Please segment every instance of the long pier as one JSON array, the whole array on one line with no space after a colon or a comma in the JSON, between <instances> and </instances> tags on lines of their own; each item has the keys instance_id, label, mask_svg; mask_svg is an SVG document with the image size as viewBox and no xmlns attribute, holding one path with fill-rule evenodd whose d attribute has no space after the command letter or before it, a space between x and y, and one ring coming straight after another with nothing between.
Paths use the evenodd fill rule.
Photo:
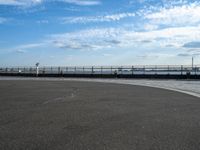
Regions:
<instances>
[{"instance_id":1,"label":"long pier","mask_svg":"<svg viewBox=\"0 0 200 150\"><path fill-rule=\"evenodd\" d=\"M149 78L170 79L200 79L200 65L194 66L187 66L183 65L179 66L178 65L162 66L157 65L155 66L82 66L84 67L77 66L71 67L73 66L67 67L4 67L0 68L0 76L17 76L38 77L81 77L108 78Z\"/></svg>"}]
</instances>

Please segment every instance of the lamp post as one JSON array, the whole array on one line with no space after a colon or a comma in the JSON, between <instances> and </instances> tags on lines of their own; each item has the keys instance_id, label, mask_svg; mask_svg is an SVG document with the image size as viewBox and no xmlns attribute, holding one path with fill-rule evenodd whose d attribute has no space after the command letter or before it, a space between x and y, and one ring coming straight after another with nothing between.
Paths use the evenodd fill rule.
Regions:
<instances>
[{"instance_id":1,"label":"lamp post","mask_svg":"<svg viewBox=\"0 0 200 150\"><path fill-rule=\"evenodd\" d=\"M38 78L39 72L39 63L37 61L36 66L36 75Z\"/></svg>"}]
</instances>

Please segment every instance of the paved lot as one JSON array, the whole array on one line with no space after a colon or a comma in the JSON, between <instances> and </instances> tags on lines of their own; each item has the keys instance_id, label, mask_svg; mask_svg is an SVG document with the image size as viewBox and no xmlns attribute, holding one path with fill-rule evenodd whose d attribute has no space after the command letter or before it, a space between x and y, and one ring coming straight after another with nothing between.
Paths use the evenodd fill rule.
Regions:
<instances>
[{"instance_id":1,"label":"paved lot","mask_svg":"<svg viewBox=\"0 0 200 150\"><path fill-rule=\"evenodd\" d=\"M92 150L195 150L200 149L200 99L192 96L176 92L154 88L138 86L103 83L67 81L30 81L26 80L16 81L6 81L0 80L0 149L3 150Z\"/></svg>"}]
</instances>

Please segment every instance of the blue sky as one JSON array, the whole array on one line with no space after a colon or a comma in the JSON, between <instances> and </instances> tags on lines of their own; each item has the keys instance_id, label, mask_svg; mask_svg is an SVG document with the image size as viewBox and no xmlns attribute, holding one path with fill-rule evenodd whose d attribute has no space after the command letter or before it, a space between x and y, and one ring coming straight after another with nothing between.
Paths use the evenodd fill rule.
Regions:
<instances>
[{"instance_id":1,"label":"blue sky","mask_svg":"<svg viewBox=\"0 0 200 150\"><path fill-rule=\"evenodd\" d=\"M101 0L0 0L0 66L32 66L37 62L45 66L70 66L79 65L77 66L92 65L182 65L191 64L191 59L193 56L196 64L200 64L200 1L194 0Z\"/></svg>"}]
</instances>

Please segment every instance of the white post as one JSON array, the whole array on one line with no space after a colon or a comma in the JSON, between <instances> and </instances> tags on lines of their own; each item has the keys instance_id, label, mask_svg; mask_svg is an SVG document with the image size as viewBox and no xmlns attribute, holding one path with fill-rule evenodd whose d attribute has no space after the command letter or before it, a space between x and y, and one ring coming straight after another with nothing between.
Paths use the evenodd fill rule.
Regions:
<instances>
[{"instance_id":1,"label":"white post","mask_svg":"<svg viewBox=\"0 0 200 150\"><path fill-rule=\"evenodd\" d=\"M38 78L39 72L39 63L36 63L36 75Z\"/></svg>"},{"instance_id":2,"label":"white post","mask_svg":"<svg viewBox=\"0 0 200 150\"><path fill-rule=\"evenodd\" d=\"M38 76L39 72L39 67L37 65L36 70L36 76Z\"/></svg>"}]
</instances>

